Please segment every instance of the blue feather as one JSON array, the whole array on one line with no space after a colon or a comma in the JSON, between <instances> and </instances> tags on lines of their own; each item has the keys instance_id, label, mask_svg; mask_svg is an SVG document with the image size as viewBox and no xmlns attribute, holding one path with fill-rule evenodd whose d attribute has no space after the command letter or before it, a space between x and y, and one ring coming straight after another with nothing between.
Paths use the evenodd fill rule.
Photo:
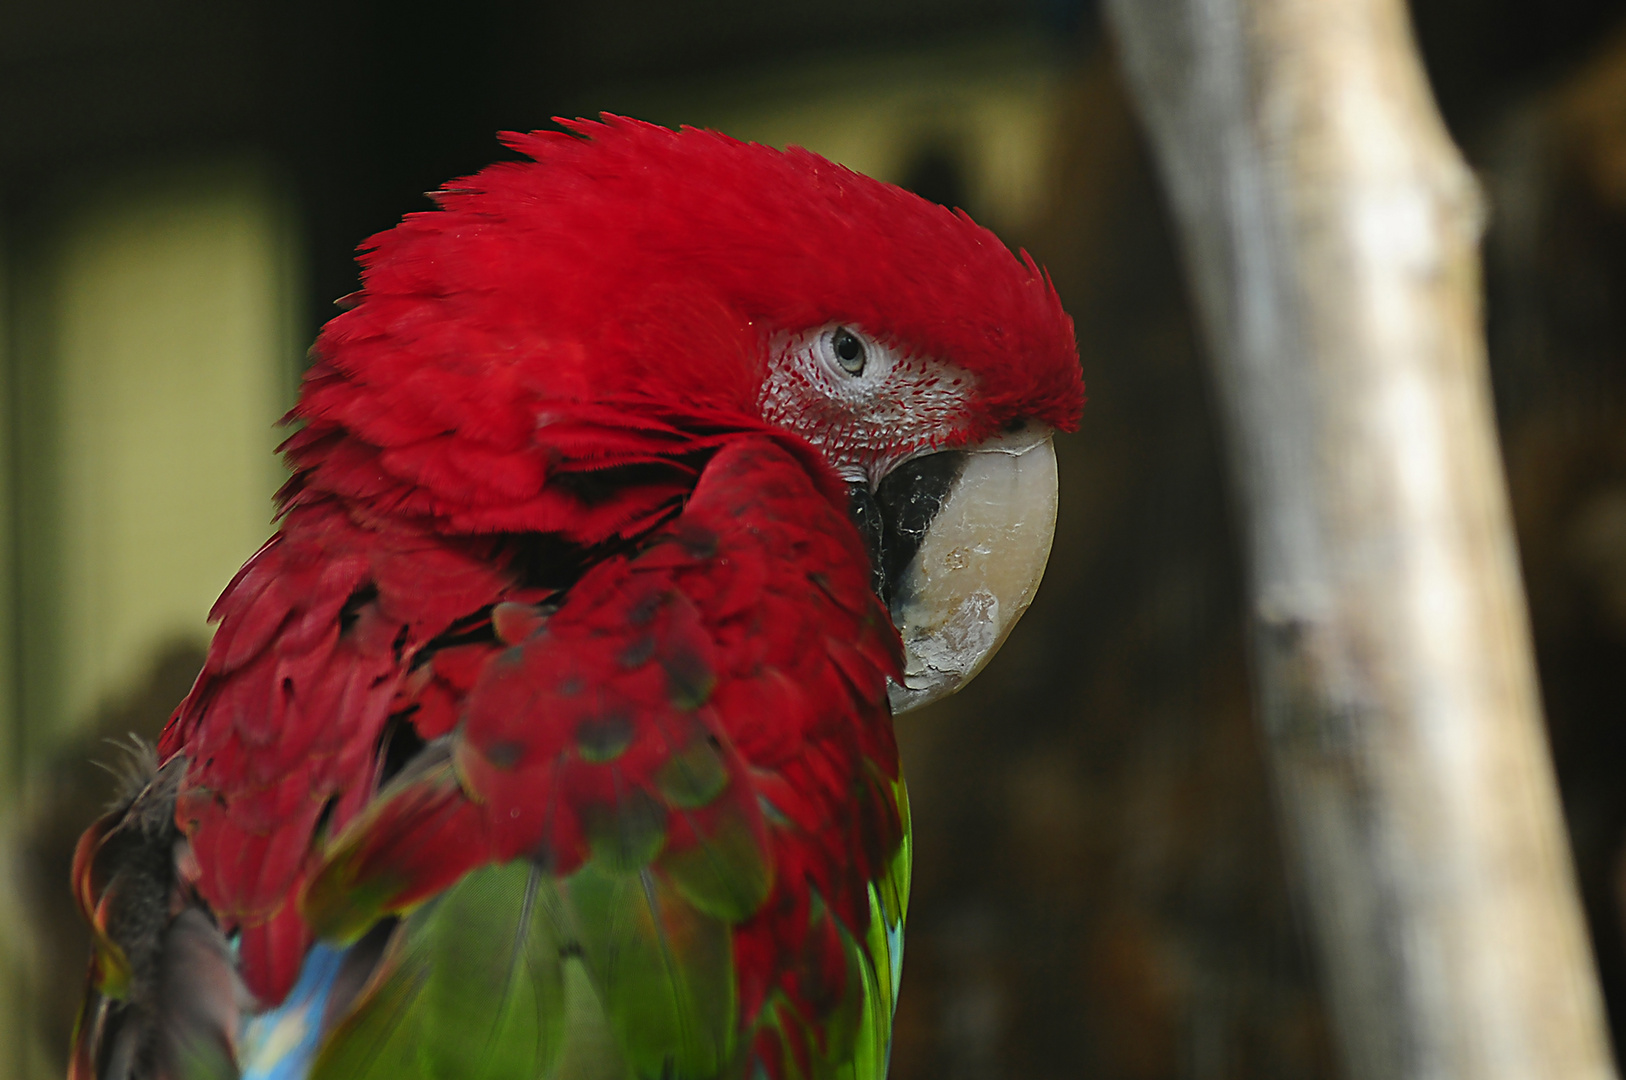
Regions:
<instances>
[{"instance_id":1,"label":"blue feather","mask_svg":"<svg viewBox=\"0 0 1626 1080\"><path fill-rule=\"evenodd\" d=\"M310 1073L322 1037L321 1023L331 989L339 972L345 952L317 943L307 954L298 980L281 1007L246 1018L240 1033L241 1080L304 1080Z\"/></svg>"}]
</instances>

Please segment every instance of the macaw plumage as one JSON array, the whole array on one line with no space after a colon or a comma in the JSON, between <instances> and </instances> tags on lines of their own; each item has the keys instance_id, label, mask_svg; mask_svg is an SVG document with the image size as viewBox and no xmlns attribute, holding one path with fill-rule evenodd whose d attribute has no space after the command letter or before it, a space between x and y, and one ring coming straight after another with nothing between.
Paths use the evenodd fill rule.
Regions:
<instances>
[{"instance_id":1,"label":"macaw plumage","mask_svg":"<svg viewBox=\"0 0 1626 1080\"><path fill-rule=\"evenodd\" d=\"M279 530L224 590L204 671L164 731L146 779L80 841L73 884L97 943L71 1067L73 1080L456 1078L880 1078L886 1071L909 879L908 813L891 716L955 689L988 660L1038 586L1054 523L1053 430L1073 427L1083 400L1072 327L1044 273L966 217L808 154L609 117L507 139L531 160L495 165L436 194L437 210L413 215L366 245L362 289L320 334L293 419Z\"/></svg>"}]
</instances>

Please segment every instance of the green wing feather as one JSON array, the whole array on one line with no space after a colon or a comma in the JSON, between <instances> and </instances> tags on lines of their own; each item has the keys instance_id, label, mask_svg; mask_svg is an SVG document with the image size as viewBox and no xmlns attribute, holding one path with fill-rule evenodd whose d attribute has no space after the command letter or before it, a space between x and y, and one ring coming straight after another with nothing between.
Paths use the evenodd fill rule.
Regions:
<instances>
[{"instance_id":1,"label":"green wing feather","mask_svg":"<svg viewBox=\"0 0 1626 1080\"><path fill-rule=\"evenodd\" d=\"M689 905L673 888L648 869L630 875L610 873L591 862L573 875L561 888L590 979L610 1029L635 1076L695 1080L723 1075L734 1058L737 1017L729 926Z\"/></svg>"},{"instance_id":2,"label":"green wing feather","mask_svg":"<svg viewBox=\"0 0 1626 1080\"><path fill-rule=\"evenodd\" d=\"M889 1064L893 1023L902 964L904 924L909 896L912 864L912 836L907 791L901 779L893 785L902 824L902 840L884 875L870 886L871 921L861 952L866 1007L850 1072L843 1074L859 1080L883 1080Z\"/></svg>"},{"instance_id":3,"label":"green wing feather","mask_svg":"<svg viewBox=\"0 0 1626 1080\"><path fill-rule=\"evenodd\" d=\"M776 1033L780 1047L801 1044L810 1048L804 1063L795 1054L785 1053L778 1073L767 1062L753 1062L749 1080L884 1080L889 1066L893 1021L903 954L903 932L910 889L912 846L907 790L901 779L889 785L898 805L903 838L880 877L869 885L870 922L862 940L842 929L841 936L847 962L848 985L841 1001L820 1032L811 1032L784 1002L769 1000L757 1024Z\"/></svg>"},{"instance_id":4,"label":"green wing feather","mask_svg":"<svg viewBox=\"0 0 1626 1080\"><path fill-rule=\"evenodd\" d=\"M441 896L406 916L356 1005L328 1039L312 1071L312 1080L388 1080L417 1075L455 1080L550 1076L562 1054L567 1036L567 1004L557 932L546 899L553 889L543 872L520 862L474 870Z\"/></svg>"},{"instance_id":5,"label":"green wing feather","mask_svg":"<svg viewBox=\"0 0 1626 1080\"><path fill-rule=\"evenodd\" d=\"M869 891L870 924L862 939L840 927L848 983L836 1008L815 1034L789 1009L769 1000L756 1025L780 1029L782 1044L791 1042L789 1024L809 1049L804 1073L791 1055L771 1064L747 1059L752 1041L741 1028L728 904L707 900L708 889L682 884L658 870L659 861L631 865L626 845L612 845L562 881L527 861L477 868L440 896L401 917L369 982L325 1041L311 1080L389 1080L417 1076L448 1080L690 1080L781 1075L799 1080L883 1080L887 1071L910 877L908 797L901 781L893 785L904 827L904 841ZM710 856L719 866L737 861L741 851L724 839ZM755 881L754 849L747 846L742 880ZM814 919L834 918L815 902ZM725 876L713 868L701 880Z\"/></svg>"},{"instance_id":6,"label":"green wing feather","mask_svg":"<svg viewBox=\"0 0 1626 1080\"><path fill-rule=\"evenodd\" d=\"M359 1001L328 1038L312 1073L312 1080L390 1080L417 1075L447 1080L605 1080L637 1077L696 1080L726 1075L736 1062L738 1021L728 924L699 910L649 867L628 867L621 852L595 859L561 882L525 861L481 868L404 918Z\"/></svg>"}]
</instances>

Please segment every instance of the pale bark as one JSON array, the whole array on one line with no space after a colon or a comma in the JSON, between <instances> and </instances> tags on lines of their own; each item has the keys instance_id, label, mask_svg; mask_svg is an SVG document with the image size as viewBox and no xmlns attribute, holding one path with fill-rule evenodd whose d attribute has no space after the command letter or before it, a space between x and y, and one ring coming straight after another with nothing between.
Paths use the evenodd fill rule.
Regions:
<instances>
[{"instance_id":1,"label":"pale bark","mask_svg":"<svg viewBox=\"0 0 1626 1080\"><path fill-rule=\"evenodd\" d=\"M1403 0L1109 0L1110 18L1173 205L1207 334L1249 549L1256 680L1274 776L1347 1072L1358 1080L1601 1080L1614 1074L1537 696L1528 627L1486 379L1477 255L1482 210L1473 180L1442 126L1416 53Z\"/></svg>"}]
</instances>

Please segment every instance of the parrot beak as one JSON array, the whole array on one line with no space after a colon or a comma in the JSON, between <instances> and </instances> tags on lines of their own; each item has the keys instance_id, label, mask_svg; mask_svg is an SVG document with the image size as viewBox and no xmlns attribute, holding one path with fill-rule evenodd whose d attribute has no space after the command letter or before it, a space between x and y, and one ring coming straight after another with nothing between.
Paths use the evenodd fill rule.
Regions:
<instances>
[{"instance_id":1,"label":"parrot beak","mask_svg":"<svg viewBox=\"0 0 1626 1080\"><path fill-rule=\"evenodd\" d=\"M883 478L859 526L878 543L877 585L906 647L904 680L889 687L893 713L900 714L952 694L972 679L998 650L1035 595L1051 549L1057 510L1057 466L1049 428L1033 424L966 450L940 452L905 462Z\"/></svg>"}]
</instances>

